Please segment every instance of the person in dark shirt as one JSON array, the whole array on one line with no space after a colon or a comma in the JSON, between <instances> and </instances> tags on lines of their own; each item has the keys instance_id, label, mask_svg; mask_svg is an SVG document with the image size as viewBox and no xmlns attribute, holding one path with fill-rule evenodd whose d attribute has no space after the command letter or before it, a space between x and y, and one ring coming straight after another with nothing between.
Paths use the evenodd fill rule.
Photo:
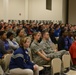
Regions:
<instances>
[{"instance_id":1,"label":"person in dark shirt","mask_svg":"<svg viewBox=\"0 0 76 75\"><path fill-rule=\"evenodd\" d=\"M4 41L7 37L5 31L0 31L0 59L2 59L3 58L5 54L10 53L12 52L7 50L6 49L4 43Z\"/></svg>"},{"instance_id":2,"label":"person in dark shirt","mask_svg":"<svg viewBox=\"0 0 76 75\"><path fill-rule=\"evenodd\" d=\"M57 44L57 41L54 35L54 29L52 29L49 31L50 37L51 39L54 44Z\"/></svg>"},{"instance_id":3,"label":"person in dark shirt","mask_svg":"<svg viewBox=\"0 0 76 75\"><path fill-rule=\"evenodd\" d=\"M59 37L61 30L59 25L56 25L55 28L54 35L55 37Z\"/></svg>"},{"instance_id":4,"label":"person in dark shirt","mask_svg":"<svg viewBox=\"0 0 76 75\"><path fill-rule=\"evenodd\" d=\"M68 38L67 36L68 44L68 49L69 49L73 42L73 32L69 31L71 32L68 32Z\"/></svg>"},{"instance_id":5,"label":"person in dark shirt","mask_svg":"<svg viewBox=\"0 0 76 75\"><path fill-rule=\"evenodd\" d=\"M25 31L27 35L28 36L32 34L31 27L30 29L30 24L26 24Z\"/></svg>"},{"instance_id":6,"label":"person in dark shirt","mask_svg":"<svg viewBox=\"0 0 76 75\"><path fill-rule=\"evenodd\" d=\"M0 64L3 70L5 70L5 63L3 59L7 56L5 55L12 53L12 51L10 50L6 50L4 43L4 41L7 37L5 31L0 31ZM6 45L7 45L7 44L6 43ZM8 49L8 46L7 47Z\"/></svg>"},{"instance_id":7,"label":"person in dark shirt","mask_svg":"<svg viewBox=\"0 0 76 75\"><path fill-rule=\"evenodd\" d=\"M66 48L67 40L66 40L68 33L64 31L62 34L63 35L59 37L58 42L58 48L59 52L61 50L68 50Z\"/></svg>"}]
</instances>

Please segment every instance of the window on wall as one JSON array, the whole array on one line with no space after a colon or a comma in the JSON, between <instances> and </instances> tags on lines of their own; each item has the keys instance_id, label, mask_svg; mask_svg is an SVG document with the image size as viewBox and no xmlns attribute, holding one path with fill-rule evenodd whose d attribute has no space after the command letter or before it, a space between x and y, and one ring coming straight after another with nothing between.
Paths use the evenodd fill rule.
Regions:
<instances>
[{"instance_id":1,"label":"window on wall","mask_svg":"<svg viewBox=\"0 0 76 75\"><path fill-rule=\"evenodd\" d=\"M46 9L48 10L52 10L52 0L46 0Z\"/></svg>"}]
</instances>

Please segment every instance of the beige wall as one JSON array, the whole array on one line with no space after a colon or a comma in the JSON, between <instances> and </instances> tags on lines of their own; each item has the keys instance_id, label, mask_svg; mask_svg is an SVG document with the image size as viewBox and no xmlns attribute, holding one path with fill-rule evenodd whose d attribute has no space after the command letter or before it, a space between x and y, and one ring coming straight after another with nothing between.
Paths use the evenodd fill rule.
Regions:
<instances>
[{"instance_id":1,"label":"beige wall","mask_svg":"<svg viewBox=\"0 0 76 75\"><path fill-rule=\"evenodd\" d=\"M9 17L7 18L11 19L20 20L24 20L25 18L25 0L9 0ZM21 13L21 16L18 14Z\"/></svg>"},{"instance_id":2,"label":"beige wall","mask_svg":"<svg viewBox=\"0 0 76 75\"><path fill-rule=\"evenodd\" d=\"M65 5L63 4L64 2L64 0L52 0L52 10L46 10L46 0L8 0L8 19L21 20L25 19L24 20L30 19L28 20L54 20L56 21L61 20L64 24L65 20ZM0 0L0 11L1 9L0 14L0 19L4 18L3 15L4 15L3 13L3 9L2 5L3 7L3 2L2 1L4 0ZM21 13L21 16L19 16L19 13Z\"/></svg>"},{"instance_id":3,"label":"beige wall","mask_svg":"<svg viewBox=\"0 0 76 75\"><path fill-rule=\"evenodd\" d=\"M67 10L66 12L67 7L66 9L67 5L66 0L63 0L62 5L62 19L63 23L66 23L66 14Z\"/></svg>"},{"instance_id":4,"label":"beige wall","mask_svg":"<svg viewBox=\"0 0 76 75\"><path fill-rule=\"evenodd\" d=\"M76 26L76 0L69 0L69 23L71 24L75 24Z\"/></svg>"},{"instance_id":5,"label":"beige wall","mask_svg":"<svg viewBox=\"0 0 76 75\"><path fill-rule=\"evenodd\" d=\"M3 0L0 0L0 19L3 19Z\"/></svg>"},{"instance_id":6,"label":"beige wall","mask_svg":"<svg viewBox=\"0 0 76 75\"><path fill-rule=\"evenodd\" d=\"M36 20L62 20L62 0L52 0L52 10L51 11L47 10L46 9L46 0L29 0L29 19Z\"/></svg>"}]
</instances>

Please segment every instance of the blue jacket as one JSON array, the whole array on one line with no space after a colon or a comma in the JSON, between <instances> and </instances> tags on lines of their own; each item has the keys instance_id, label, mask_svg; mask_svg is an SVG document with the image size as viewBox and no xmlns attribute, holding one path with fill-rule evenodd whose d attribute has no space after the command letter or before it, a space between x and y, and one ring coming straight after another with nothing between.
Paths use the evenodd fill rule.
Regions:
<instances>
[{"instance_id":1,"label":"blue jacket","mask_svg":"<svg viewBox=\"0 0 76 75\"><path fill-rule=\"evenodd\" d=\"M28 50L26 49L25 51L24 49L20 47L21 48L19 48L16 50L11 58L10 65L9 64L9 69L19 68L24 69L32 69L33 71L33 65L35 64L31 62L30 59L29 55L28 54Z\"/></svg>"},{"instance_id":2,"label":"blue jacket","mask_svg":"<svg viewBox=\"0 0 76 75\"><path fill-rule=\"evenodd\" d=\"M73 42L73 39L70 37L66 37L65 40L65 49L68 50L69 50L69 49Z\"/></svg>"},{"instance_id":3,"label":"blue jacket","mask_svg":"<svg viewBox=\"0 0 76 75\"><path fill-rule=\"evenodd\" d=\"M55 37L59 37L59 36L61 29L59 27L59 29L54 31L54 35Z\"/></svg>"},{"instance_id":4,"label":"blue jacket","mask_svg":"<svg viewBox=\"0 0 76 75\"><path fill-rule=\"evenodd\" d=\"M7 53L7 52L4 46L4 42L0 39L0 59L2 59L2 56Z\"/></svg>"}]
</instances>

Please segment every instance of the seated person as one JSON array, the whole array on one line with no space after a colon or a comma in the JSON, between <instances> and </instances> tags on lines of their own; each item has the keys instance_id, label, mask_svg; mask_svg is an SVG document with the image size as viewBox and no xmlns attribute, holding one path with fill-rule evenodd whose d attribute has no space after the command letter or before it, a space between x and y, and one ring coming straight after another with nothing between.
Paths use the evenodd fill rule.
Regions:
<instances>
[{"instance_id":1,"label":"seated person","mask_svg":"<svg viewBox=\"0 0 76 75\"><path fill-rule=\"evenodd\" d=\"M75 65L76 67L76 34L75 32L74 37L75 41L73 42L69 50L69 52L70 52L73 63L73 65Z\"/></svg>"},{"instance_id":2,"label":"seated person","mask_svg":"<svg viewBox=\"0 0 76 75\"><path fill-rule=\"evenodd\" d=\"M58 44L58 48L59 52L61 50L68 50L68 39L67 41L68 32L64 31L60 37L59 36Z\"/></svg>"},{"instance_id":3,"label":"seated person","mask_svg":"<svg viewBox=\"0 0 76 75\"><path fill-rule=\"evenodd\" d=\"M13 50L10 46L8 41L7 40L7 35L5 33L6 37L2 38L4 37L1 38L4 40L2 40L4 44L5 50L10 51L11 51L12 54Z\"/></svg>"},{"instance_id":4,"label":"seated person","mask_svg":"<svg viewBox=\"0 0 76 75\"><path fill-rule=\"evenodd\" d=\"M14 71L14 72L18 71L16 72L20 71L19 72L18 74L29 75L34 75L33 70L35 73L35 75L39 75L39 73L38 66L30 61L30 58L28 54L28 48L30 44L30 42L29 38L25 37L27 38L22 38L20 41L20 47L16 50L14 52L12 58L11 56L10 66L9 64L10 74Z\"/></svg>"},{"instance_id":5,"label":"seated person","mask_svg":"<svg viewBox=\"0 0 76 75\"><path fill-rule=\"evenodd\" d=\"M5 64L4 66L5 63L3 59L4 59L6 55L12 53L12 51L10 50L6 50L5 45L5 40L7 36L6 35L5 31L0 31L0 64L3 70L5 70Z\"/></svg>"},{"instance_id":6,"label":"seated person","mask_svg":"<svg viewBox=\"0 0 76 75\"><path fill-rule=\"evenodd\" d=\"M61 30L59 25L56 25L55 28L54 35L55 37L59 37Z\"/></svg>"},{"instance_id":7,"label":"seated person","mask_svg":"<svg viewBox=\"0 0 76 75\"><path fill-rule=\"evenodd\" d=\"M68 38L67 36L68 44L68 51L73 42L73 32L69 31L71 32L68 32Z\"/></svg>"},{"instance_id":8,"label":"seated person","mask_svg":"<svg viewBox=\"0 0 76 75\"><path fill-rule=\"evenodd\" d=\"M8 32L7 35L7 40L9 44L9 45L13 50L17 50L15 49L19 48L19 44L15 41L13 40L14 36L15 35L11 32Z\"/></svg>"},{"instance_id":9,"label":"seated person","mask_svg":"<svg viewBox=\"0 0 76 75\"><path fill-rule=\"evenodd\" d=\"M4 31L4 28L1 24L0 27L0 31Z\"/></svg>"},{"instance_id":10,"label":"seated person","mask_svg":"<svg viewBox=\"0 0 76 75\"><path fill-rule=\"evenodd\" d=\"M5 31L0 31L0 58L3 58L5 54L13 52L10 50L8 50L8 46L6 45L5 44L6 39L7 37Z\"/></svg>"},{"instance_id":11,"label":"seated person","mask_svg":"<svg viewBox=\"0 0 76 75\"><path fill-rule=\"evenodd\" d=\"M49 34L50 32L50 38L54 44L57 44L57 41L54 35L54 29L50 29Z\"/></svg>"},{"instance_id":12,"label":"seated person","mask_svg":"<svg viewBox=\"0 0 76 75\"><path fill-rule=\"evenodd\" d=\"M12 27L12 32L14 36L14 39L16 37L16 33L17 27L15 26Z\"/></svg>"},{"instance_id":13,"label":"seated person","mask_svg":"<svg viewBox=\"0 0 76 75\"><path fill-rule=\"evenodd\" d=\"M33 35L34 40L33 41L31 45L31 47L32 57L34 62L39 65L45 65L50 63L51 61L51 59L56 58L61 58L63 54L68 53L64 50L63 50L59 52L55 52L58 50L53 51L55 50L51 50L51 47L49 43L48 45L49 42L45 40L44 39L45 44L42 44L38 43L39 38L40 40L41 34L40 32L35 32ZM47 34L47 37L49 37L49 34ZM47 33L48 33L48 32L47 31ZM48 39L49 41L49 38ZM44 50L43 51L43 49L44 49Z\"/></svg>"},{"instance_id":14,"label":"seated person","mask_svg":"<svg viewBox=\"0 0 76 75\"><path fill-rule=\"evenodd\" d=\"M62 55L66 53L66 51L65 50L59 51L51 46L54 46L52 44L54 43L50 43L49 36L49 35L48 31L44 31L42 34L42 40L40 44L42 48L42 49L46 54L50 54L52 59L52 57L55 58L53 57L58 57L60 54L60 59Z\"/></svg>"},{"instance_id":15,"label":"seated person","mask_svg":"<svg viewBox=\"0 0 76 75\"><path fill-rule=\"evenodd\" d=\"M20 43L20 39L24 37L24 30L22 29L18 29L16 33L17 37L16 38L17 43L19 44Z\"/></svg>"},{"instance_id":16,"label":"seated person","mask_svg":"<svg viewBox=\"0 0 76 75\"><path fill-rule=\"evenodd\" d=\"M36 32L32 34L34 35L32 36L33 38L33 42L31 44L30 49L31 47L32 59L34 62L35 63L42 66L42 65L46 65L46 64L50 63L51 59L52 58L48 58L46 54L42 49L38 41L40 39L41 35L41 33L40 32Z\"/></svg>"}]
</instances>

